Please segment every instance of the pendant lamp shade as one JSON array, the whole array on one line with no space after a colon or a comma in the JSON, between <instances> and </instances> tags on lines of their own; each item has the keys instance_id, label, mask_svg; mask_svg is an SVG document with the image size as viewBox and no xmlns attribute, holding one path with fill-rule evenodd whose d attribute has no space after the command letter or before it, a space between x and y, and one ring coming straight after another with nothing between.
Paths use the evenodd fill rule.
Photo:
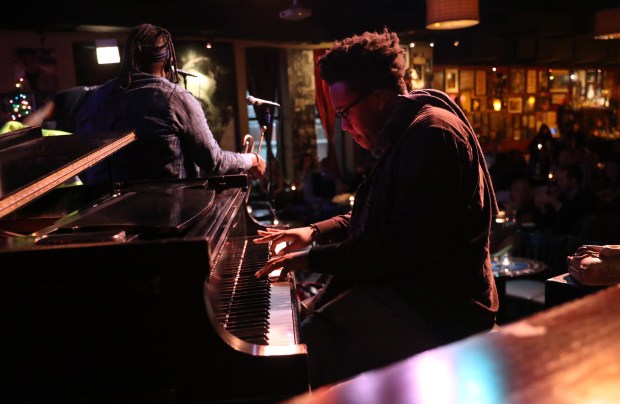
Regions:
<instances>
[{"instance_id":1,"label":"pendant lamp shade","mask_svg":"<svg viewBox=\"0 0 620 404\"><path fill-rule=\"evenodd\" d=\"M594 39L616 39L620 38L620 8L613 8L599 11L595 13L594 28Z\"/></svg>"},{"instance_id":2,"label":"pendant lamp shade","mask_svg":"<svg viewBox=\"0 0 620 404\"><path fill-rule=\"evenodd\" d=\"M464 28L473 26L479 23L479 0L426 0L426 28L433 30L444 30Z\"/></svg>"}]
</instances>

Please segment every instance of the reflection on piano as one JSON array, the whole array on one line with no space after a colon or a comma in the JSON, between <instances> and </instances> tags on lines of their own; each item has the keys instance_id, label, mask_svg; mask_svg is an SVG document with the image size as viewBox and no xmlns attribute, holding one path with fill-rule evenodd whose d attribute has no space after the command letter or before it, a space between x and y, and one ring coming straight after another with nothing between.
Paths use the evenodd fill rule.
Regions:
<instances>
[{"instance_id":1,"label":"reflection on piano","mask_svg":"<svg viewBox=\"0 0 620 404\"><path fill-rule=\"evenodd\" d=\"M294 278L276 283L254 278L254 272L268 259L269 247L251 242L260 226L246 211L247 176L242 175L130 184L111 190L80 186L55 187L77 172L66 167L90 166L131 141L134 134L112 134L103 145L76 135L50 140L37 136L35 127L8 143L0 143L0 179L2 186L0 205L8 207L0 216L0 259L2 263L3 373L0 392L3 402L24 402L60 400L158 402L164 398L173 402L277 401L308 390L306 346L298 343L297 309ZM33 184L49 192L22 192ZM39 168L43 160L47 168L44 175ZM18 153L23 164L9 157ZM92 149L102 152L93 160ZM53 155L55 164L46 164Z\"/></svg>"}]
</instances>

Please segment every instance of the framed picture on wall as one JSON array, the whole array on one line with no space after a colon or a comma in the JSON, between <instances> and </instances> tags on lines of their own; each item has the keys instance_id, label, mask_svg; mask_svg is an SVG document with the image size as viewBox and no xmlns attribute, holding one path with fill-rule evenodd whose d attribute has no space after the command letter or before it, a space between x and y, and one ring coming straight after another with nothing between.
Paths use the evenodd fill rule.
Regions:
<instances>
[{"instance_id":1,"label":"framed picture on wall","mask_svg":"<svg viewBox=\"0 0 620 404\"><path fill-rule=\"evenodd\" d=\"M508 113L522 113L523 108L522 107L523 100L522 97L509 97L508 100L507 109Z\"/></svg>"},{"instance_id":2,"label":"framed picture on wall","mask_svg":"<svg viewBox=\"0 0 620 404\"><path fill-rule=\"evenodd\" d=\"M442 71L437 71L433 72L431 84L432 88L439 90L444 91L444 72Z\"/></svg>"},{"instance_id":3,"label":"framed picture on wall","mask_svg":"<svg viewBox=\"0 0 620 404\"><path fill-rule=\"evenodd\" d=\"M482 70L476 70L475 73L475 95L486 95L487 89L486 78L487 80L486 71Z\"/></svg>"},{"instance_id":4,"label":"framed picture on wall","mask_svg":"<svg viewBox=\"0 0 620 404\"><path fill-rule=\"evenodd\" d=\"M570 81L570 77L569 70L565 69L553 69L550 74L549 79L549 86L550 92L568 92L568 89Z\"/></svg>"},{"instance_id":5,"label":"framed picture on wall","mask_svg":"<svg viewBox=\"0 0 620 404\"><path fill-rule=\"evenodd\" d=\"M472 70L463 70L459 72L459 82L460 86L459 87L461 91L474 90L474 71Z\"/></svg>"},{"instance_id":6,"label":"framed picture on wall","mask_svg":"<svg viewBox=\"0 0 620 404\"><path fill-rule=\"evenodd\" d=\"M525 84L526 79L525 74L525 69L510 69L510 93L515 94L522 94L525 90Z\"/></svg>"},{"instance_id":7,"label":"framed picture on wall","mask_svg":"<svg viewBox=\"0 0 620 404\"><path fill-rule=\"evenodd\" d=\"M527 70L526 79L526 90L527 94L535 94L537 90L537 71L533 69L529 69Z\"/></svg>"},{"instance_id":8,"label":"framed picture on wall","mask_svg":"<svg viewBox=\"0 0 620 404\"><path fill-rule=\"evenodd\" d=\"M539 70L538 73L538 92L542 93L546 93L549 89L549 72L546 70Z\"/></svg>"},{"instance_id":9,"label":"framed picture on wall","mask_svg":"<svg viewBox=\"0 0 620 404\"><path fill-rule=\"evenodd\" d=\"M445 93L456 93L459 91L458 74L458 69L445 69Z\"/></svg>"}]
</instances>

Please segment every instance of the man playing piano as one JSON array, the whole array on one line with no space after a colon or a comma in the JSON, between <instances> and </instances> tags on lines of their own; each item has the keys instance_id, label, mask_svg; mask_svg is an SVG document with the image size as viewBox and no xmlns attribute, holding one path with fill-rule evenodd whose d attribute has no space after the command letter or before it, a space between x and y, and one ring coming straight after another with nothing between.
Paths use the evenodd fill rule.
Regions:
<instances>
[{"instance_id":1,"label":"man playing piano","mask_svg":"<svg viewBox=\"0 0 620 404\"><path fill-rule=\"evenodd\" d=\"M272 242L272 248L286 241L288 246L272 257L256 275L260 278L280 268L282 278L292 271L310 271L329 274L329 280L318 296L318 302L301 323L301 339L308 347L311 386L315 387L338 381L491 328L494 324L498 302L489 256L489 235L492 219L497 210L494 192L481 149L471 126L458 106L445 94L436 90L414 90L406 95L404 56L396 34L386 29L379 33L366 32L337 42L318 62L322 78L328 82L331 100L343 129L362 147L372 152L377 159L375 167L358 189L352 212L307 227L285 230L270 229L260 233L256 243ZM313 242L319 244L307 250Z\"/></svg>"},{"instance_id":2,"label":"man playing piano","mask_svg":"<svg viewBox=\"0 0 620 404\"><path fill-rule=\"evenodd\" d=\"M125 45L123 58L119 75L98 88L85 103L78 114L76 132L80 134L93 134L121 130L136 130L137 141L111 157L111 171L105 163L97 165L80 176L85 183L125 182L169 178L188 178L200 175L215 175L234 174L246 171L255 176L263 176L267 164L258 154L246 154L223 151L217 143L209 127L203 110L194 96L178 84L179 80L174 47L170 33L165 29L149 24L141 24L130 31ZM111 172L113 178L107 178Z\"/></svg>"}]
</instances>

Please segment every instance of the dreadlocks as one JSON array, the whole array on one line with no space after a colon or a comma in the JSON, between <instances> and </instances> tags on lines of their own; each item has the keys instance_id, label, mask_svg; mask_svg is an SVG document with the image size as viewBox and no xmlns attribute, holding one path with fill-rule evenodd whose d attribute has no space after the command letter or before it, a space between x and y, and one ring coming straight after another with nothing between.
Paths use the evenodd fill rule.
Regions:
<instances>
[{"instance_id":1,"label":"dreadlocks","mask_svg":"<svg viewBox=\"0 0 620 404\"><path fill-rule=\"evenodd\" d=\"M179 79L177 73L176 56L170 33L166 29L149 24L141 24L134 28L128 36L125 47L121 66L121 70L118 77L121 89L127 89L131 84L131 74L144 71L146 66L159 62L164 62L164 71L167 79L174 83L178 83Z\"/></svg>"}]
</instances>

